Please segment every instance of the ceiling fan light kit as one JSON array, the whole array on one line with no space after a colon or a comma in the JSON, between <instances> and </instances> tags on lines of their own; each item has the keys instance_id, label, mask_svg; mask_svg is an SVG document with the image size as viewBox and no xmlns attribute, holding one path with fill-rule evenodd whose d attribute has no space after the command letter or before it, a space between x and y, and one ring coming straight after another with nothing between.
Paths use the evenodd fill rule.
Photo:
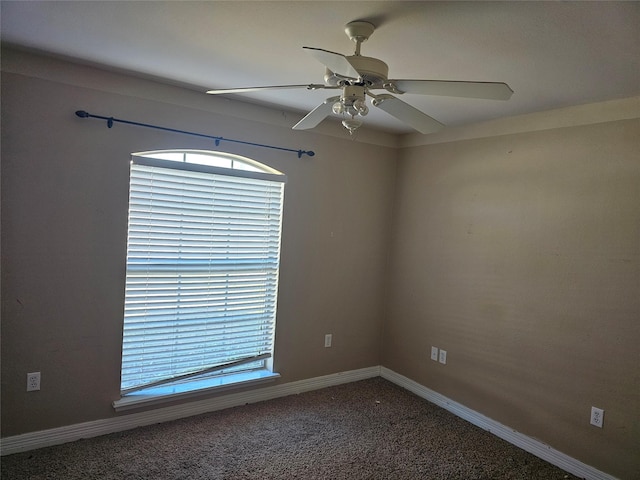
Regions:
<instances>
[{"instance_id":1,"label":"ceiling fan light kit","mask_svg":"<svg viewBox=\"0 0 640 480\"><path fill-rule=\"evenodd\" d=\"M323 84L287 85L208 90L207 94L243 93L270 89L305 88L309 90L330 89L342 89L341 95L330 97L310 112L292 128L298 130L311 129L332 114L343 116L342 125L352 134L363 124L357 117L365 117L369 111L366 103L366 96L371 97L371 105L382 110L423 134L432 133L444 127L444 125L423 112L392 95L412 94L475 98L498 100L508 100L514 92L506 83L435 80L420 80L388 79L388 64L376 58L360 55L362 43L368 40L376 28L372 23L361 21L354 21L346 25L345 32L350 39L356 43L354 55L348 56L315 47L302 47L326 67ZM376 94L371 90L383 90L386 92Z\"/></svg>"}]
</instances>

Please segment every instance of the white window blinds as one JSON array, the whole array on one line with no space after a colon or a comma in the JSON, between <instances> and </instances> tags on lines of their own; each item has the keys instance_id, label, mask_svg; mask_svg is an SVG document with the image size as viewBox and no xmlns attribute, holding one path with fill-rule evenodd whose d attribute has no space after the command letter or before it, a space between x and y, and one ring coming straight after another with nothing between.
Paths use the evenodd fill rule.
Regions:
<instances>
[{"instance_id":1,"label":"white window blinds","mask_svg":"<svg viewBox=\"0 0 640 480\"><path fill-rule=\"evenodd\" d=\"M225 169L139 157L134 157L131 167L126 282L121 384L123 394L146 387L210 371L224 372L260 368L272 353L276 310L282 207L285 176Z\"/></svg>"}]
</instances>

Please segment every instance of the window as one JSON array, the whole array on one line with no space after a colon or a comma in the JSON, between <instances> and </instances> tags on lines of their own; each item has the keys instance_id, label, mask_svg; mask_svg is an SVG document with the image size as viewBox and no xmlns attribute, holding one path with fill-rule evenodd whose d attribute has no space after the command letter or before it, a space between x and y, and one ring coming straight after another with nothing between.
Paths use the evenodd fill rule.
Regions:
<instances>
[{"instance_id":1,"label":"window","mask_svg":"<svg viewBox=\"0 0 640 480\"><path fill-rule=\"evenodd\" d=\"M250 159L214 152L190 151L161 151L134 154L131 161L124 323L121 380L122 399L113 404L117 407L145 398L179 394L199 389L270 377L274 338L280 247L281 223L285 175Z\"/></svg>"}]
</instances>

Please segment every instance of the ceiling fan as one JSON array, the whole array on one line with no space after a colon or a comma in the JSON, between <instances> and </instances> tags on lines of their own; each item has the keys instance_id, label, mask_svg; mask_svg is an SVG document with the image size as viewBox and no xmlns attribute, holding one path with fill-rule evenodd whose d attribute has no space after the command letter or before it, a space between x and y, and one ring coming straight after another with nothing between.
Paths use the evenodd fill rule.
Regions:
<instances>
[{"instance_id":1,"label":"ceiling fan","mask_svg":"<svg viewBox=\"0 0 640 480\"><path fill-rule=\"evenodd\" d=\"M326 67L323 84L281 85L208 90L207 94L231 94L273 89L284 89L305 88L309 90L328 89L341 90L341 94L328 98L309 113L292 128L297 130L312 129L332 113L343 116L342 125L352 134L363 122L356 117L366 116L369 110L365 101L367 96L371 98L371 104L403 122L423 134L434 132L444 127L443 124L391 94L400 95L404 93L501 100L508 100L514 92L506 83L458 81L388 79L388 65L379 59L360 55L361 44L369 38L375 29L373 24L363 21L355 21L347 24L345 30L348 37L356 43L355 55L347 56L318 48L304 47L310 54ZM375 94L374 90L384 90Z\"/></svg>"}]
</instances>

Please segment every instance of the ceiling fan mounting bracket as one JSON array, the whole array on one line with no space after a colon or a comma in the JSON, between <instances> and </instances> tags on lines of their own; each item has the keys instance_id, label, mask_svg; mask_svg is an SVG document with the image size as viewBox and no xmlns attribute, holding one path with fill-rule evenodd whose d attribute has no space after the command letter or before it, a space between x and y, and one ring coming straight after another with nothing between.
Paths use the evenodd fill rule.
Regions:
<instances>
[{"instance_id":1,"label":"ceiling fan mounting bracket","mask_svg":"<svg viewBox=\"0 0 640 480\"><path fill-rule=\"evenodd\" d=\"M369 22L361 21L354 21L347 24L345 28L345 32L349 38L353 41L357 43L361 43L367 40L375 30L375 26Z\"/></svg>"}]
</instances>

